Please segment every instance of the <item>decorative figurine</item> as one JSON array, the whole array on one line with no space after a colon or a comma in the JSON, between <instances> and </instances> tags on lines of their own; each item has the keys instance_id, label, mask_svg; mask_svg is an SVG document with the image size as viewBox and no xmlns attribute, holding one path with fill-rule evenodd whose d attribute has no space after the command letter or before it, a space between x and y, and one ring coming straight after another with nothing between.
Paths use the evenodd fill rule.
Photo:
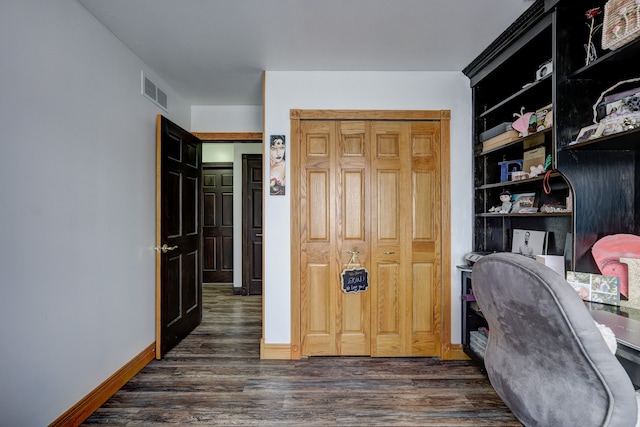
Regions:
<instances>
[{"instance_id":1,"label":"decorative figurine","mask_svg":"<svg viewBox=\"0 0 640 427\"><path fill-rule=\"evenodd\" d=\"M524 113L524 107L522 107L519 114L517 113L513 113L513 116L517 118L512 124L513 129L517 130L520 134L520 136L524 137L528 136L531 132L535 132L536 128L537 118L534 112L530 112Z\"/></svg>"},{"instance_id":2,"label":"decorative figurine","mask_svg":"<svg viewBox=\"0 0 640 427\"><path fill-rule=\"evenodd\" d=\"M500 213L508 213L511 211L512 207L511 199L512 197L511 193L507 190L504 190L500 195L500 200L502 203Z\"/></svg>"},{"instance_id":3,"label":"decorative figurine","mask_svg":"<svg viewBox=\"0 0 640 427\"><path fill-rule=\"evenodd\" d=\"M507 213L511 212L511 194L508 190L504 190L500 195L500 200L503 204L500 206L495 206L490 209L489 208L489 212L498 213Z\"/></svg>"},{"instance_id":4,"label":"decorative figurine","mask_svg":"<svg viewBox=\"0 0 640 427\"><path fill-rule=\"evenodd\" d=\"M500 195L500 201L503 203L499 206L494 206L489 209L489 213L509 213L512 208L512 204L511 200L512 196L508 190L504 190Z\"/></svg>"},{"instance_id":5,"label":"decorative figurine","mask_svg":"<svg viewBox=\"0 0 640 427\"><path fill-rule=\"evenodd\" d=\"M595 45L593 41L594 34L601 28L602 24L595 24L595 19L601 12L600 7L596 7L588 10L585 13L585 17L589 22L586 24L589 29L588 43L584 45L586 56L585 65L587 65L598 57Z\"/></svg>"},{"instance_id":6,"label":"decorative figurine","mask_svg":"<svg viewBox=\"0 0 640 427\"><path fill-rule=\"evenodd\" d=\"M541 165L533 166L531 166L530 169L529 177L531 178L536 177L543 173L545 169L543 165L539 164Z\"/></svg>"}]
</instances>

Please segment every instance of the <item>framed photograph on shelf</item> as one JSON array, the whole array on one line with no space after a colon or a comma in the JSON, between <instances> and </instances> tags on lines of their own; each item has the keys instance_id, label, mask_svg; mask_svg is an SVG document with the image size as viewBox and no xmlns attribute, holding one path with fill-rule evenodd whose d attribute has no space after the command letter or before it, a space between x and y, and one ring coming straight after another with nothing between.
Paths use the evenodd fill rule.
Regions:
<instances>
[{"instance_id":1,"label":"framed photograph on shelf","mask_svg":"<svg viewBox=\"0 0 640 427\"><path fill-rule=\"evenodd\" d=\"M512 253L517 253L534 259L536 255L546 255L547 231L530 230L524 229L513 229L512 246Z\"/></svg>"},{"instance_id":2,"label":"framed photograph on shelf","mask_svg":"<svg viewBox=\"0 0 640 427\"><path fill-rule=\"evenodd\" d=\"M616 276L607 276L589 273L571 271L567 271L566 276L567 281L574 289L583 300L613 305L620 305L620 278Z\"/></svg>"},{"instance_id":3,"label":"framed photograph on shelf","mask_svg":"<svg viewBox=\"0 0 640 427\"><path fill-rule=\"evenodd\" d=\"M512 197L512 206L511 213L534 213L538 211L537 205L536 192L530 192L528 193L524 193L514 194Z\"/></svg>"},{"instance_id":4,"label":"framed photograph on shelf","mask_svg":"<svg viewBox=\"0 0 640 427\"><path fill-rule=\"evenodd\" d=\"M597 135L596 131L598 130L599 124L594 124L582 128L579 133L576 139L576 143L578 143L586 141L590 139L593 139L597 137Z\"/></svg>"}]
</instances>

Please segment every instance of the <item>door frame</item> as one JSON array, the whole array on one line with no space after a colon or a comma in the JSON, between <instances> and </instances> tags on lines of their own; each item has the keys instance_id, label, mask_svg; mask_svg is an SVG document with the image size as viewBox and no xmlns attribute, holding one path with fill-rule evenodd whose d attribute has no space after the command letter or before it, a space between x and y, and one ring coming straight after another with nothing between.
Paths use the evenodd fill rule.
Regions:
<instances>
[{"instance_id":1,"label":"door frame","mask_svg":"<svg viewBox=\"0 0 640 427\"><path fill-rule=\"evenodd\" d=\"M263 143L263 133L259 132L190 132L195 136L203 143L247 143L258 142ZM156 359L160 359L160 331L162 319L161 314L160 292L161 286L160 281L161 273L159 260L160 254L156 252L156 310L155 314L156 336L155 348L156 354ZM160 244L161 237L160 232L160 223L161 219L160 215L161 197L160 185L156 184L156 247ZM156 180L159 184L161 176L161 155L159 147L156 147ZM161 126L156 123L156 139ZM262 317L264 320L264 301Z\"/></svg>"},{"instance_id":2,"label":"door frame","mask_svg":"<svg viewBox=\"0 0 640 427\"><path fill-rule=\"evenodd\" d=\"M199 138L204 143L261 143L264 147L263 132L192 132L192 134ZM237 288L233 287L234 295L243 295L242 287ZM263 309L262 318L264 321L264 299L263 302ZM264 246L263 244L262 257L264 261ZM244 277L244 271L242 271L240 276ZM263 195L263 207L264 205L264 193ZM241 245L244 243L244 239L242 239ZM264 270L261 275L264 277ZM244 204L241 208L244 209ZM263 271L264 269L264 263L263 265ZM245 268L243 264L243 269Z\"/></svg>"},{"instance_id":3,"label":"door frame","mask_svg":"<svg viewBox=\"0 0 640 427\"><path fill-rule=\"evenodd\" d=\"M291 213L296 212L298 203L301 197L300 177L300 122L304 120L340 120L411 121L440 121L441 147L441 199L440 211L441 227L441 258L440 329L440 353L442 361L451 359L451 215L450 148L450 126L451 114L450 110L311 110L291 109L290 113L291 165L292 179L288 180L291 188ZM299 239L291 238L291 336L290 359L295 360L301 359L301 297L300 274L301 264ZM291 236L300 236L301 228L299 216L291 214Z\"/></svg>"}]
</instances>

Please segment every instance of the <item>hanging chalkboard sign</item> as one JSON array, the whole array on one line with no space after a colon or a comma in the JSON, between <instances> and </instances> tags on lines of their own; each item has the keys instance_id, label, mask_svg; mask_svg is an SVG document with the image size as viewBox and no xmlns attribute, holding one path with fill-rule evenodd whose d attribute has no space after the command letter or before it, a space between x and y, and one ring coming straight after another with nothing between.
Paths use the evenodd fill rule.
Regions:
<instances>
[{"instance_id":1,"label":"hanging chalkboard sign","mask_svg":"<svg viewBox=\"0 0 640 427\"><path fill-rule=\"evenodd\" d=\"M342 289L344 293L352 293L363 292L367 290L369 285L368 280L368 271L364 268L354 268L350 269L345 269L341 274Z\"/></svg>"}]
</instances>

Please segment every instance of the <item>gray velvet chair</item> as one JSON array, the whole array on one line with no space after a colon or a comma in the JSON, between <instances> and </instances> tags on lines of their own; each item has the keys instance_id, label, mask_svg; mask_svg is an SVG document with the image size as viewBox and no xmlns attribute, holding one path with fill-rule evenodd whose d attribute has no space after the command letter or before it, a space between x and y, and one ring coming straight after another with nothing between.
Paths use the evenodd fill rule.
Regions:
<instances>
[{"instance_id":1,"label":"gray velvet chair","mask_svg":"<svg viewBox=\"0 0 640 427\"><path fill-rule=\"evenodd\" d=\"M475 264L472 271L472 283L477 302L488 322L489 336L484 359L489 380L497 393L520 421L527 426L635 426L638 412L634 388L628 376L609 348L583 302L569 284L557 273L540 263L518 254L501 253L485 256Z\"/></svg>"}]
</instances>

